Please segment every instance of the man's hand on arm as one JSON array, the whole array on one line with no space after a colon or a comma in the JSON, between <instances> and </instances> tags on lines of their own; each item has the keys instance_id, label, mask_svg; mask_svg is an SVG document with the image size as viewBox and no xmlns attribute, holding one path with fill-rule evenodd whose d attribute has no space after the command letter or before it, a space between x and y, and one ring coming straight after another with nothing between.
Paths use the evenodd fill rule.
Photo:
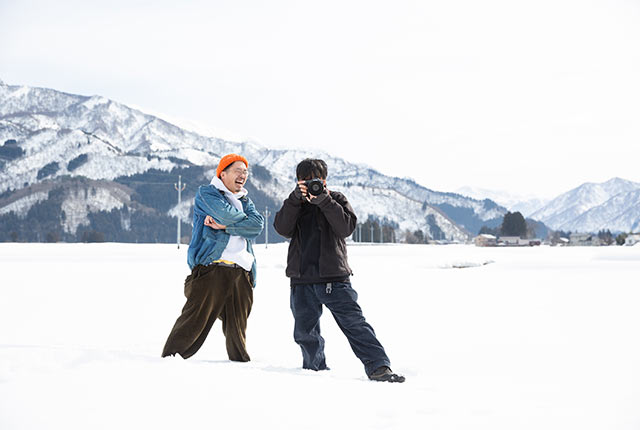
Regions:
<instances>
[{"instance_id":1,"label":"man's hand on arm","mask_svg":"<svg viewBox=\"0 0 640 430\"><path fill-rule=\"evenodd\" d=\"M205 218L204 225L217 230L222 230L227 229L225 225L218 224L211 216L207 215Z\"/></svg>"}]
</instances>

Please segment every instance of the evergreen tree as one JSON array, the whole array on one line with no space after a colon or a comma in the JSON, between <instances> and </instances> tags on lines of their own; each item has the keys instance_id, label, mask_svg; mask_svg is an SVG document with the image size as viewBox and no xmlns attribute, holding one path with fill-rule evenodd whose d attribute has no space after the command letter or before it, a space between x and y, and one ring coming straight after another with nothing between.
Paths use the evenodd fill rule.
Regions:
<instances>
[{"instance_id":1,"label":"evergreen tree","mask_svg":"<svg viewBox=\"0 0 640 430\"><path fill-rule=\"evenodd\" d=\"M430 213L426 219L431 235L432 240L446 240L446 235L438 225L434 215ZM424 241L427 243L427 240Z\"/></svg>"},{"instance_id":2,"label":"evergreen tree","mask_svg":"<svg viewBox=\"0 0 640 430\"><path fill-rule=\"evenodd\" d=\"M426 237L423 231L421 230L415 230L414 232L408 231L406 231L405 238L405 242L409 244L422 244L427 243Z\"/></svg>"},{"instance_id":3,"label":"evergreen tree","mask_svg":"<svg viewBox=\"0 0 640 430\"><path fill-rule=\"evenodd\" d=\"M496 228L491 228L487 226L482 226L478 233L479 235L484 234L489 234L494 236L498 236L499 234L499 230L496 226Z\"/></svg>"},{"instance_id":4,"label":"evergreen tree","mask_svg":"<svg viewBox=\"0 0 640 430\"><path fill-rule=\"evenodd\" d=\"M612 233L608 229L606 230L602 230L598 232L598 238L599 238L601 242L607 245L611 245L613 243L614 239Z\"/></svg>"},{"instance_id":5,"label":"evergreen tree","mask_svg":"<svg viewBox=\"0 0 640 430\"><path fill-rule=\"evenodd\" d=\"M500 230L501 235L505 236L509 236L526 237L527 233L527 226L526 222L524 218L520 212L507 212L504 217Z\"/></svg>"},{"instance_id":6,"label":"evergreen tree","mask_svg":"<svg viewBox=\"0 0 640 430\"><path fill-rule=\"evenodd\" d=\"M629 236L625 233L622 233L618 235L615 240L617 244L618 245L624 245L626 241L627 236Z\"/></svg>"}]
</instances>

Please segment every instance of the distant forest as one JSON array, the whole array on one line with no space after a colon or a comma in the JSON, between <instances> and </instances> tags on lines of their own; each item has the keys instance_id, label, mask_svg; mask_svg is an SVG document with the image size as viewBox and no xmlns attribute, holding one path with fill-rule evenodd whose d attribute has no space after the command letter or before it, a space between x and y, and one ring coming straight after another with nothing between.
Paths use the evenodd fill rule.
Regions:
<instances>
[{"instance_id":1,"label":"distant forest","mask_svg":"<svg viewBox=\"0 0 640 430\"><path fill-rule=\"evenodd\" d=\"M89 225L80 225L74 234L63 231L63 223L68 215L62 209L62 205L68 192L82 188L87 193L96 193L96 182L83 178L59 177L52 181L48 198L33 205L23 218L12 212L0 215L0 241L25 242L102 242L175 243L177 239L177 220L165 214L177 203L177 191L174 186L180 174L186 187L182 193L183 201L193 200L198 186L209 183L210 179L205 177L206 169L200 166L184 165L169 172L153 169L141 174L116 178L113 182L126 186L130 191L131 204L109 211L90 212L88 216ZM263 214L267 206L272 214L278 209L279 202L252 186L250 182L246 186L257 209ZM182 222L181 227L182 242L189 242L191 234L191 223ZM269 242L280 242L284 240L273 228L272 221L268 223L269 233ZM270 173L258 165L251 174L264 176ZM7 191L0 198L7 201L14 194ZM266 233L262 232L255 242L264 243ZM81 157L72 163L83 163ZM109 181L97 181L103 186Z\"/></svg>"}]
</instances>

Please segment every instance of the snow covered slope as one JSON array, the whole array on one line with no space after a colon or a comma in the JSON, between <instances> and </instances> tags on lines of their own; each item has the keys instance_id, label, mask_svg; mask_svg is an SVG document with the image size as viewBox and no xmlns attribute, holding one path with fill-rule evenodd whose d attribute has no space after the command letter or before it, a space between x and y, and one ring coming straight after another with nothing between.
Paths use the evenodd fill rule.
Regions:
<instances>
[{"instance_id":1,"label":"snow covered slope","mask_svg":"<svg viewBox=\"0 0 640 430\"><path fill-rule=\"evenodd\" d=\"M481 224L501 218L505 211L502 207L456 194L435 192L408 179L387 177L367 166L342 160L320 151L272 150L252 142L233 142L213 137L206 137L179 127L164 120L100 96L91 97L68 94L49 89L7 85L0 82L0 195L24 189L46 180L55 181L70 177L82 177L94 180L110 180L143 173L152 169L169 172L178 167L191 166L214 167L221 156L230 152L242 153L255 165L263 166L269 173L268 178L252 177L252 184L278 200L284 199L293 188L295 165L305 157L321 157L329 164L329 186L347 193L362 222L371 217L386 220L408 230L422 229L429 235L435 223L449 240L466 240ZM22 214L29 209L28 203L41 197L25 197L18 205ZM180 215L188 221L188 211L174 209L167 212ZM0 206L0 213L8 213L14 209ZM111 210L113 203L105 204L104 210ZM88 212L100 209L92 206Z\"/></svg>"},{"instance_id":2,"label":"snow covered slope","mask_svg":"<svg viewBox=\"0 0 640 430\"><path fill-rule=\"evenodd\" d=\"M605 229L622 232L635 232L640 231L640 188L627 192L621 192L603 203L590 209L579 216L574 220L563 224L563 230L591 232L595 232Z\"/></svg>"},{"instance_id":3,"label":"snow covered slope","mask_svg":"<svg viewBox=\"0 0 640 430\"><path fill-rule=\"evenodd\" d=\"M614 178L603 183L586 183L555 198L542 208L531 214L531 218L538 219L553 228L566 231L595 232L605 229L626 232L638 229L640 222L640 184L619 178Z\"/></svg>"},{"instance_id":4,"label":"snow covered slope","mask_svg":"<svg viewBox=\"0 0 640 430\"><path fill-rule=\"evenodd\" d=\"M490 190L471 186L465 186L456 190L457 193L477 199L481 200L486 199L492 200L512 212L519 212L525 217L527 217L548 203L549 199L542 198L532 195L524 195L512 193L505 191Z\"/></svg>"}]
</instances>

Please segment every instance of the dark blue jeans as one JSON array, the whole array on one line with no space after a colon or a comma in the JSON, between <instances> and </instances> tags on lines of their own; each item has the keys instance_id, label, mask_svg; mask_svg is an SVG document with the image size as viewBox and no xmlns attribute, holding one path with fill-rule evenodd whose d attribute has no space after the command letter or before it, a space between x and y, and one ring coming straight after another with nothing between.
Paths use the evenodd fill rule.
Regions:
<instances>
[{"instance_id":1,"label":"dark blue jeans","mask_svg":"<svg viewBox=\"0 0 640 430\"><path fill-rule=\"evenodd\" d=\"M291 288L290 306L295 320L294 339L301 348L303 357L303 368L315 370L327 369L324 352L324 340L320 332L320 320L323 304L330 310L339 327L347 338L354 353L363 362L367 376L381 366L389 366L390 362L372 327L367 323L357 302L357 294L348 281L329 283L296 285Z\"/></svg>"}]
</instances>

